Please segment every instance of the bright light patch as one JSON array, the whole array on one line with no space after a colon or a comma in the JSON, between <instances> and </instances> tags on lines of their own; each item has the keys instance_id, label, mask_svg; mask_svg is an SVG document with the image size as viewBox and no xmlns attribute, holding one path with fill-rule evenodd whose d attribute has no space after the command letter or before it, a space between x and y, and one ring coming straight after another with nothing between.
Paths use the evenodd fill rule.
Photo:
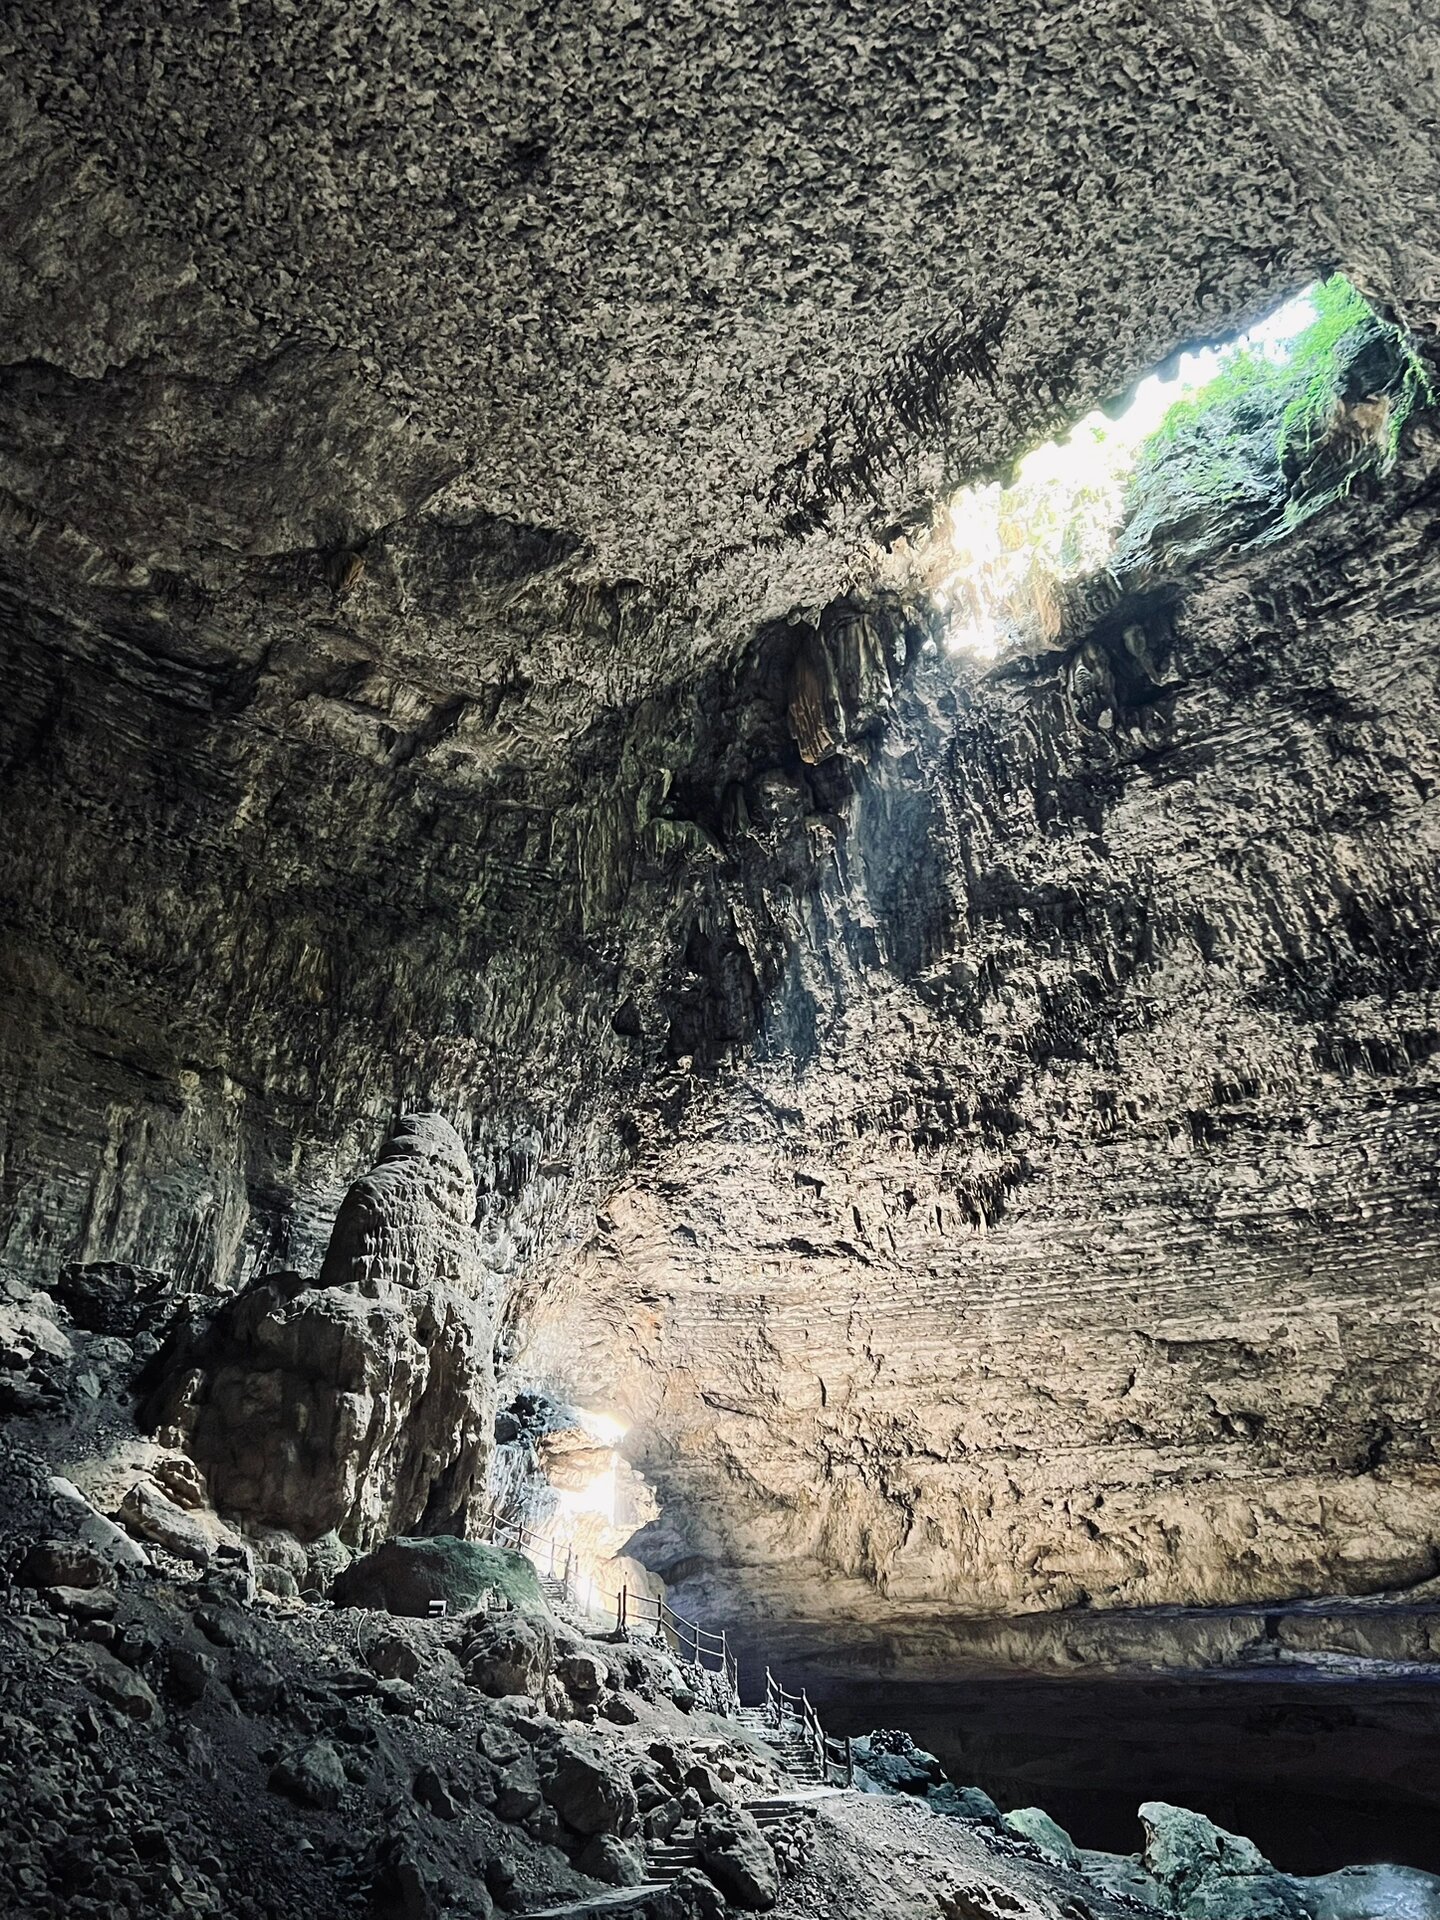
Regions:
<instances>
[{"instance_id":1,"label":"bright light patch","mask_svg":"<svg viewBox=\"0 0 1440 1920\"><path fill-rule=\"evenodd\" d=\"M1018 608L1045 615L1047 599L1061 582L1100 572L1107 563L1122 516L1125 492L1141 445L1152 435L1173 404L1204 388L1228 362L1246 349L1283 364L1295 340L1316 320L1317 308L1307 288L1230 345L1185 354L1170 380L1152 374L1139 383L1125 411L1112 421L1097 410L1084 416L1063 440L1045 443L1019 461L1013 483L966 488L952 499L948 512L949 566L935 590L936 603L948 614L946 651L987 662L997 657Z\"/></svg>"},{"instance_id":2,"label":"bright light patch","mask_svg":"<svg viewBox=\"0 0 1440 1920\"><path fill-rule=\"evenodd\" d=\"M584 1409L576 1409L584 1429L605 1445L613 1447L618 1445L628 1430L625 1424L609 1415Z\"/></svg>"}]
</instances>

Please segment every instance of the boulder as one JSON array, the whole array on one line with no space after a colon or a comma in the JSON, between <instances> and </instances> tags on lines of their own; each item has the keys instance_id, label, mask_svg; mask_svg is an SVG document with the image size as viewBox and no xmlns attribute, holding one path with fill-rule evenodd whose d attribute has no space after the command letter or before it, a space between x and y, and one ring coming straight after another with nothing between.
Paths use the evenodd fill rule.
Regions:
<instances>
[{"instance_id":1,"label":"boulder","mask_svg":"<svg viewBox=\"0 0 1440 1920\"><path fill-rule=\"evenodd\" d=\"M445 1601L447 1614L472 1612L493 1593L526 1613L544 1614L545 1606L533 1568L523 1556L483 1544L450 1536L393 1539L345 1567L331 1584L330 1597L337 1606L371 1608L402 1616L428 1617L433 1601Z\"/></svg>"},{"instance_id":2,"label":"boulder","mask_svg":"<svg viewBox=\"0 0 1440 1920\"><path fill-rule=\"evenodd\" d=\"M48 1489L57 1519L75 1528L79 1542L94 1548L110 1565L119 1570L137 1571L150 1565L150 1556L120 1526L99 1512L72 1482L60 1475L52 1475L48 1482Z\"/></svg>"},{"instance_id":3,"label":"boulder","mask_svg":"<svg viewBox=\"0 0 1440 1920\"><path fill-rule=\"evenodd\" d=\"M581 1834L614 1833L624 1836L634 1830L639 1815L636 1797L628 1777L614 1770L597 1752L570 1736L557 1741L541 1758L539 1777L543 1797L566 1825Z\"/></svg>"},{"instance_id":4,"label":"boulder","mask_svg":"<svg viewBox=\"0 0 1440 1920\"><path fill-rule=\"evenodd\" d=\"M459 1817L460 1806L442 1776L432 1766L423 1766L415 1777L412 1789L415 1799L436 1817L449 1822Z\"/></svg>"},{"instance_id":5,"label":"boulder","mask_svg":"<svg viewBox=\"0 0 1440 1920\"><path fill-rule=\"evenodd\" d=\"M555 1670L558 1677L572 1695L578 1699L593 1699L601 1693L610 1681L610 1671L607 1663L591 1652L571 1648L557 1655Z\"/></svg>"},{"instance_id":6,"label":"boulder","mask_svg":"<svg viewBox=\"0 0 1440 1920\"><path fill-rule=\"evenodd\" d=\"M705 1874L694 1868L686 1868L661 1894L648 1898L646 1911L651 1920L722 1920L726 1910L724 1898L716 1886Z\"/></svg>"},{"instance_id":7,"label":"boulder","mask_svg":"<svg viewBox=\"0 0 1440 1920\"><path fill-rule=\"evenodd\" d=\"M1002 1817L999 1807L987 1793L977 1787L958 1787L947 1781L931 1787L926 1799L932 1809L952 1817L980 1821L993 1825L1000 1825Z\"/></svg>"},{"instance_id":8,"label":"boulder","mask_svg":"<svg viewBox=\"0 0 1440 1920\"><path fill-rule=\"evenodd\" d=\"M1169 1910L1169 1902L1165 1890L1143 1866L1138 1855L1121 1855L1095 1850L1081 1849L1079 1856L1080 1871L1093 1883L1109 1893L1138 1900L1144 1904L1165 1911Z\"/></svg>"},{"instance_id":9,"label":"boulder","mask_svg":"<svg viewBox=\"0 0 1440 1920\"><path fill-rule=\"evenodd\" d=\"M157 1699L144 1679L106 1649L91 1641L67 1648L67 1662L78 1674L86 1686L108 1704L129 1717L140 1720L150 1720L160 1711Z\"/></svg>"},{"instance_id":10,"label":"boulder","mask_svg":"<svg viewBox=\"0 0 1440 1920\"><path fill-rule=\"evenodd\" d=\"M503 1615L481 1623L462 1645L461 1660L468 1683L494 1698L521 1696L540 1701L544 1697L554 1657L554 1639L544 1620Z\"/></svg>"},{"instance_id":11,"label":"boulder","mask_svg":"<svg viewBox=\"0 0 1440 1920\"><path fill-rule=\"evenodd\" d=\"M316 1739L280 1757L272 1768L267 1783L270 1791L285 1795L303 1805L324 1809L334 1809L343 1797L348 1781L341 1757L334 1745L326 1739Z\"/></svg>"},{"instance_id":12,"label":"boulder","mask_svg":"<svg viewBox=\"0 0 1440 1920\"><path fill-rule=\"evenodd\" d=\"M531 1817L541 1806L543 1799L533 1764L525 1760L509 1767L497 1782L494 1807L497 1817L509 1823L519 1823Z\"/></svg>"},{"instance_id":13,"label":"boulder","mask_svg":"<svg viewBox=\"0 0 1440 1920\"><path fill-rule=\"evenodd\" d=\"M943 1783L944 1774L938 1758L919 1747L902 1730L880 1729L853 1743L854 1762L880 1790L919 1795L925 1795L931 1787Z\"/></svg>"},{"instance_id":14,"label":"boulder","mask_svg":"<svg viewBox=\"0 0 1440 1920\"><path fill-rule=\"evenodd\" d=\"M1146 1839L1141 1865L1164 1890L1171 1907L1188 1920L1304 1920L1305 1910L1290 1881L1274 1869L1251 1840L1225 1832L1203 1815L1162 1802L1147 1802L1138 1809Z\"/></svg>"},{"instance_id":15,"label":"boulder","mask_svg":"<svg viewBox=\"0 0 1440 1920\"><path fill-rule=\"evenodd\" d=\"M370 1672L381 1678L414 1681L424 1664L424 1656L409 1632L391 1621L381 1621L366 1627L359 1636L361 1657Z\"/></svg>"},{"instance_id":16,"label":"boulder","mask_svg":"<svg viewBox=\"0 0 1440 1920\"><path fill-rule=\"evenodd\" d=\"M62 1267L53 1287L54 1296L67 1308L76 1327L101 1335L132 1337L148 1326L156 1325L172 1312L179 1292L169 1272L110 1261L91 1263L70 1263Z\"/></svg>"},{"instance_id":17,"label":"boulder","mask_svg":"<svg viewBox=\"0 0 1440 1920\"><path fill-rule=\"evenodd\" d=\"M739 1808L717 1809L708 1811L697 1824L697 1850L706 1872L729 1901L748 1910L763 1911L773 1906L778 1898L779 1878L774 1852L752 1817Z\"/></svg>"},{"instance_id":18,"label":"boulder","mask_svg":"<svg viewBox=\"0 0 1440 1920\"><path fill-rule=\"evenodd\" d=\"M609 1834L597 1834L590 1839L575 1858L574 1865L581 1873L609 1885L623 1887L641 1885L645 1878L645 1870L640 1858L633 1848Z\"/></svg>"},{"instance_id":19,"label":"boulder","mask_svg":"<svg viewBox=\"0 0 1440 1920\"><path fill-rule=\"evenodd\" d=\"M180 1507L189 1510L200 1509L208 1504L208 1493L203 1477L193 1461L179 1453L161 1459L151 1469L151 1476L164 1494Z\"/></svg>"},{"instance_id":20,"label":"boulder","mask_svg":"<svg viewBox=\"0 0 1440 1920\"><path fill-rule=\"evenodd\" d=\"M722 1785L715 1770L702 1762L696 1762L687 1768L683 1775L683 1785L693 1790L698 1797L702 1807L710 1807L724 1802L726 1798Z\"/></svg>"},{"instance_id":21,"label":"boulder","mask_svg":"<svg viewBox=\"0 0 1440 1920\"><path fill-rule=\"evenodd\" d=\"M205 1526L199 1518L183 1509L153 1485L138 1480L127 1491L120 1504L119 1518L132 1534L159 1546L201 1568L208 1568L221 1542L238 1551L243 1551L243 1543L226 1529Z\"/></svg>"},{"instance_id":22,"label":"boulder","mask_svg":"<svg viewBox=\"0 0 1440 1920\"><path fill-rule=\"evenodd\" d=\"M192 1704L202 1698L217 1671L217 1662L214 1656L183 1644L171 1648L168 1657L168 1679L171 1690L183 1703Z\"/></svg>"},{"instance_id":23,"label":"boulder","mask_svg":"<svg viewBox=\"0 0 1440 1920\"><path fill-rule=\"evenodd\" d=\"M113 1579L115 1570L111 1561L95 1547L77 1539L51 1539L37 1543L28 1550L20 1565L17 1578L22 1585L35 1588L59 1587L93 1589L104 1586Z\"/></svg>"},{"instance_id":24,"label":"boulder","mask_svg":"<svg viewBox=\"0 0 1440 1920\"><path fill-rule=\"evenodd\" d=\"M59 1585L45 1589L46 1597L52 1606L80 1620L106 1619L114 1615L118 1606L118 1597L113 1590L105 1588L84 1588Z\"/></svg>"},{"instance_id":25,"label":"boulder","mask_svg":"<svg viewBox=\"0 0 1440 1920\"><path fill-rule=\"evenodd\" d=\"M1026 1807L1004 1814L1002 1826L1012 1834L1033 1844L1049 1857L1066 1866L1078 1865L1079 1854L1070 1836L1040 1807Z\"/></svg>"},{"instance_id":26,"label":"boulder","mask_svg":"<svg viewBox=\"0 0 1440 1920\"><path fill-rule=\"evenodd\" d=\"M1291 1877L1290 1884L1311 1920L1440 1920L1440 1877L1419 1869L1381 1864L1349 1867L1318 1877Z\"/></svg>"},{"instance_id":27,"label":"boulder","mask_svg":"<svg viewBox=\"0 0 1440 1920\"><path fill-rule=\"evenodd\" d=\"M359 1551L420 1524L463 1533L477 1513L493 1426L493 1314L474 1227L475 1187L462 1141L438 1114L417 1114L398 1121L372 1170L352 1186L339 1211L317 1285L296 1274L265 1275L224 1305L206 1330L174 1345L144 1416L153 1431L186 1447L203 1472L217 1507L252 1524L288 1529L303 1541L333 1533Z\"/></svg>"}]
</instances>

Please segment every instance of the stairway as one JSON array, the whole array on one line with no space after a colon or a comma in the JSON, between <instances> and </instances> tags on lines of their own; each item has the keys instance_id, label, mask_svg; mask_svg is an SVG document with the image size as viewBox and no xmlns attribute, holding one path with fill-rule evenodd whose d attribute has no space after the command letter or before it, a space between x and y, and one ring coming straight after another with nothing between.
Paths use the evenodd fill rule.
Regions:
<instances>
[{"instance_id":1,"label":"stairway","mask_svg":"<svg viewBox=\"0 0 1440 1920\"><path fill-rule=\"evenodd\" d=\"M538 1574L538 1584L547 1605L554 1616L579 1633L590 1636L603 1631L603 1623L588 1615L568 1588L564 1579L558 1575Z\"/></svg>"},{"instance_id":2,"label":"stairway","mask_svg":"<svg viewBox=\"0 0 1440 1920\"><path fill-rule=\"evenodd\" d=\"M693 1826L687 1831L678 1829L666 1840L652 1840L645 1843L646 1873L648 1881L668 1884L679 1878L686 1869L700 1867L700 1859ZM813 1804L780 1795L743 1803L763 1833L805 1814L813 1814Z\"/></svg>"},{"instance_id":3,"label":"stairway","mask_svg":"<svg viewBox=\"0 0 1440 1920\"><path fill-rule=\"evenodd\" d=\"M764 1742L774 1754L783 1770L798 1783L809 1785L825 1785L824 1774L811 1743L795 1720L785 1719L778 1726L766 1717L761 1708L737 1708L732 1716L737 1724Z\"/></svg>"}]
</instances>

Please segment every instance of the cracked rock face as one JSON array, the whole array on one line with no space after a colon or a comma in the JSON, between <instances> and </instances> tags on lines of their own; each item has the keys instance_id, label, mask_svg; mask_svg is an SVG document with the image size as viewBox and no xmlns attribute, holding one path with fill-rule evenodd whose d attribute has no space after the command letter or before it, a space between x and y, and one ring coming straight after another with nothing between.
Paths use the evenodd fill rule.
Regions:
<instances>
[{"instance_id":1,"label":"cracked rock face","mask_svg":"<svg viewBox=\"0 0 1440 1920\"><path fill-rule=\"evenodd\" d=\"M964 1616L1385 1590L1427 1581L1437 1570L1435 1418L1437 777L1433 426L1409 494L1342 509L1272 553L1225 565L1056 659L979 680L943 657L910 675L865 770L828 868L800 906L790 958L751 1053L661 1160L616 1194L563 1288L572 1305L534 1335L533 1365L607 1381L666 1514L646 1551L698 1608L732 1620L748 1607L792 1618L795 1648L886 1647L920 1669L975 1651Z\"/></svg>"},{"instance_id":2,"label":"cracked rock face","mask_svg":"<svg viewBox=\"0 0 1440 1920\"><path fill-rule=\"evenodd\" d=\"M0 1260L84 1294L238 1291L193 1414L194 1445L234 1510L352 1539L463 1515L489 1403L491 1299L516 1376L623 1408L667 1511L667 1554L714 1606L926 1632L938 1613L1374 1587L1434 1572L1434 443L1423 436L1394 492L1337 507L1289 548L1172 583L1019 674L976 680L944 658L896 580L938 501L1190 341L1238 326L1336 260L1421 334L1440 311L1432 27L1406 6L1056 5L619 8L211 8L200 30L152 4L71 12L7 7L0 210L0 610L7 693L0 719ZM397 1111L443 1112L457 1136L413 1138L343 1199Z\"/></svg>"}]
</instances>

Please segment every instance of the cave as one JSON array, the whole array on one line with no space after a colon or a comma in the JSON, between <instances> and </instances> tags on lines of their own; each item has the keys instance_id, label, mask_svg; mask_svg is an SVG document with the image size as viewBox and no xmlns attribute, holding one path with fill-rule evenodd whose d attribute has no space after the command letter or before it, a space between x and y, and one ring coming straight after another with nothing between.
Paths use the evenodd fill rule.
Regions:
<instances>
[{"instance_id":1,"label":"cave","mask_svg":"<svg viewBox=\"0 0 1440 1920\"><path fill-rule=\"evenodd\" d=\"M0 226L0 1806L0 1911L19 1920L491 1920L497 1914L624 1920L1440 1920L1440 247L1437 23L1401 0L848 6L246 3L50 8L5 9Z\"/></svg>"}]
</instances>

